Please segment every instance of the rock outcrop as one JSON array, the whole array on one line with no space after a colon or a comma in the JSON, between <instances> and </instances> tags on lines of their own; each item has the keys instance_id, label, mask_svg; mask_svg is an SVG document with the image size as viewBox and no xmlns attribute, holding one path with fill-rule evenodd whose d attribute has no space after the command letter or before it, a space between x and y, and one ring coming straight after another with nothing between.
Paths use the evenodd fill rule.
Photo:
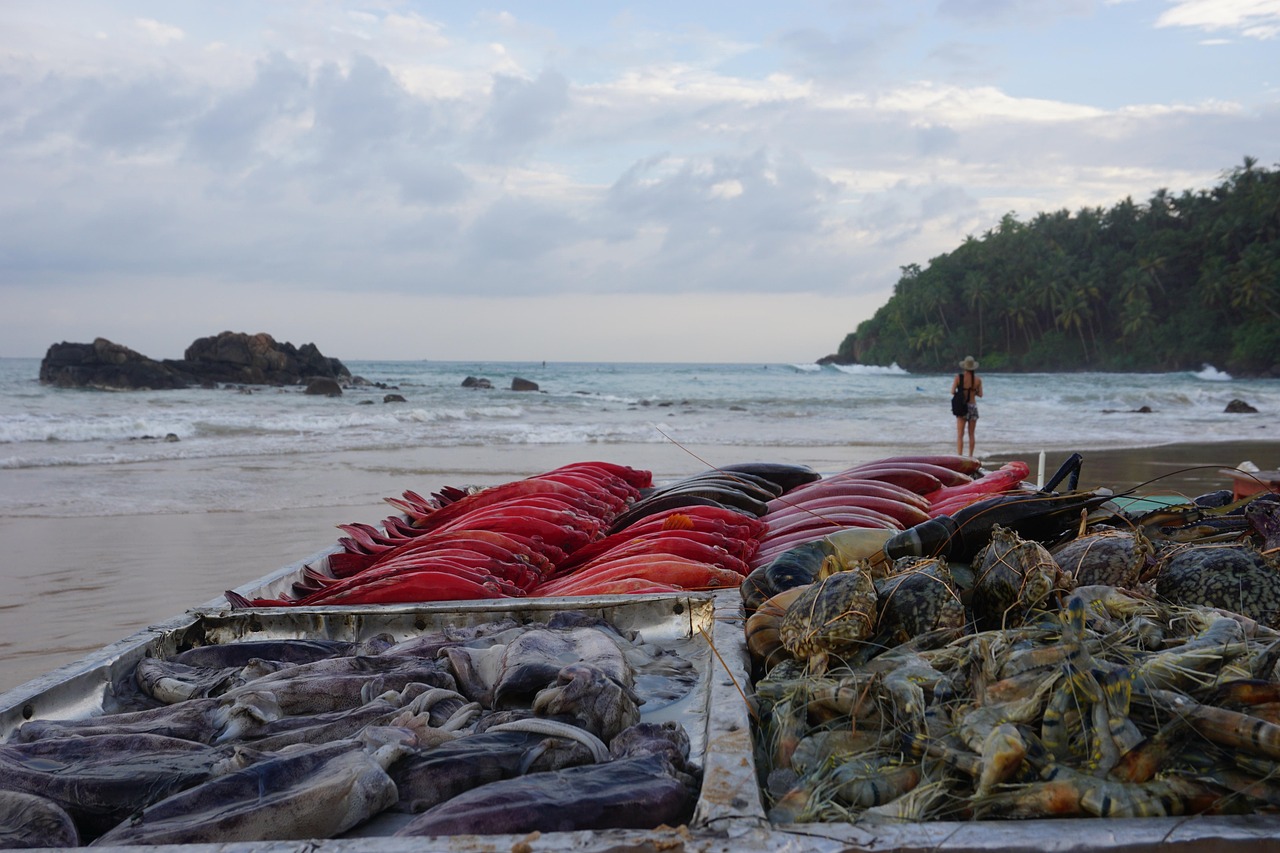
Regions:
<instances>
[{"instance_id":1,"label":"rock outcrop","mask_svg":"<svg viewBox=\"0 0 1280 853\"><path fill-rule=\"evenodd\" d=\"M351 374L337 359L325 358L312 342L296 348L290 343L278 343L267 333L252 334L224 332L216 336L197 339L187 349L180 368L201 379L234 383L284 385L298 384L321 378L335 380L350 379Z\"/></svg>"},{"instance_id":2,"label":"rock outcrop","mask_svg":"<svg viewBox=\"0 0 1280 853\"><path fill-rule=\"evenodd\" d=\"M538 391L539 387L537 383L520 377L514 377L511 384L511 390L516 391Z\"/></svg>"},{"instance_id":3,"label":"rock outcrop","mask_svg":"<svg viewBox=\"0 0 1280 853\"><path fill-rule=\"evenodd\" d=\"M104 338L98 338L92 344L63 342L51 345L41 365L39 377L41 382L67 388L92 388L108 390L170 389L198 385L212 387L218 383L273 385L294 385L324 379L337 383L351 378L351 374L338 359L324 357L313 343L297 348L290 343L277 343L270 335L224 332L216 336L197 339L186 351L182 360L157 361Z\"/></svg>"},{"instance_id":4,"label":"rock outcrop","mask_svg":"<svg viewBox=\"0 0 1280 853\"><path fill-rule=\"evenodd\" d=\"M64 388L91 388L103 390L162 389L182 388L191 384L191 377L165 364L146 357L126 347L98 337L93 343L63 343L51 345L40 366L39 379L41 383Z\"/></svg>"}]
</instances>

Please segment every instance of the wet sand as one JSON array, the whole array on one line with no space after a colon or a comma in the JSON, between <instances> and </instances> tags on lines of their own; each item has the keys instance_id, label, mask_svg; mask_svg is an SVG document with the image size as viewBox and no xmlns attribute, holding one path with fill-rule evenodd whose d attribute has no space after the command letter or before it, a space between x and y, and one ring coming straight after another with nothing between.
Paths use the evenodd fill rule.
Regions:
<instances>
[{"instance_id":1,"label":"wet sand","mask_svg":"<svg viewBox=\"0 0 1280 853\"><path fill-rule=\"evenodd\" d=\"M0 517L0 537L5 554L0 573L6 592L0 602L0 691L9 690L152 625L221 598L222 593L331 547L340 534L335 525L350 522L376 523L394 512L381 499L410 489L427 492L449 485L489 485L529 476L574 461L598 459L651 470L659 482L706 470L706 466L756 460L801 463L828 474L858 462L897 455L899 449L889 446L760 448L752 447L676 448L669 445L613 445L462 449L390 455L335 454L312 467L305 486L311 506L237 512L192 512L76 518ZM1231 486L1220 470L1250 459L1263 469L1280 467L1280 446L1254 442L1084 452L1079 487L1191 496ZM190 489L189 474L178 466L155 474L154 488ZM990 469L1014 457L1028 462L1035 481L1039 453L983 457ZM1069 454L1047 454L1044 477L1049 477ZM277 485L286 495L303 486L286 483Z\"/></svg>"}]
</instances>

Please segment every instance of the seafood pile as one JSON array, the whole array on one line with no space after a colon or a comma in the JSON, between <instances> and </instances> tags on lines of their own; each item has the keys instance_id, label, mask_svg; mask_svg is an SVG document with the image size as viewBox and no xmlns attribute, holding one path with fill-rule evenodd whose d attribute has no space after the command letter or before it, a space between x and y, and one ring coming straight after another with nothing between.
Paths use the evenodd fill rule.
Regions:
<instances>
[{"instance_id":1,"label":"seafood pile","mask_svg":"<svg viewBox=\"0 0 1280 853\"><path fill-rule=\"evenodd\" d=\"M653 486L651 472L599 461L573 463L539 475L483 489L446 488L425 497L411 490L387 501L401 512L377 526L360 523L340 525L346 534L320 564L305 567L286 596L250 598L231 590L225 594L233 607L330 606L512 598L696 591L739 587L744 577L794 546L848 528L896 533L931 518L938 506L956 508L1018 488L1027 464L1015 461L983 475L975 458L938 455L896 457L858 465L825 478L805 465L757 462L723 466L661 486Z\"/></svg>"},{"instance_id":2,"label":"seafood pile","mask_svg":"<svg viewBox=\"0 0 1280 853\"><path fill-rule=\"evenodd\" d=\"M1219 493L1146 513L1128 514L1108 491L1055 493L1049 488L988 496L878 540L843 530L784 552L751 574L742 588L760 721L757 764L772 823L954 820L1091 816L1103 818L1274 812L1280 807L1276 778L1280 753L1280 495L1259 495L1235 502Z\"/></svg>"},{"instance_id":3,"label":"seafood pile","mask_svg":"<svg viewBox=\"0 0 1280 853\"><path fill-rule=\"evenodd\" d=\"M346 534L320 566L307 566L287 597L250 599L231 590L225 594L233 607L325 606L496 599L532 596L672 592L737 587L745 573L763 527L754 515L725 503L697 497L698 491L759 503L742 489L782 488L752 473L753 468L793 470L793 466L745 466L732 476L733 490L722 483L728 475L713 472L656 490L649 472L605 462L579 462L522 480L477 490L447 488L426 498L411 491L388 501L404 514L387 518L380 527L359 523L340 525Z\"/></svg>"},{"instance_id":4,"label":"seafood pile","mask_svg":"<svg viewBox=\"0 0 1280 853\"><path fill-rule=\"evenodd\" d=\"M669 710L695 691L706 646L666 641L662 648L587 611L566 611L532 623L507 619L427 631L398 639L385 633L357 642L311 639L279 639L196 646L167 658L144 657L125 683L116 685L110 711L84 719L33 719L16 728L0 747L0 840L5 847L200 843L340 837L353 832L397 836L516 833L677 825L686 820L696 800L700 773L690 734Z\"/></svg>"}]
</instances>

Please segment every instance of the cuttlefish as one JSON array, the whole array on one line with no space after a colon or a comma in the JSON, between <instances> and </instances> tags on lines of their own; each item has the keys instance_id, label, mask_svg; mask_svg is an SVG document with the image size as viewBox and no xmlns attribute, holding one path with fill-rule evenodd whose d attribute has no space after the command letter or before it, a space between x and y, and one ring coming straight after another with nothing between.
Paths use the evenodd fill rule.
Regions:
<instances>
[{"instance_id":1,"label":"cuttlefish","mask_svg":"<svg viewBox=\"0 0 1280 853\"><path fill-rule=\"evenodd\" d=\"M384 769L404 753L412 739L404 729L369 727L359 737L320 745L300 744L256 757L248 766L207 781L149 806L96 839L95 845L218 843L334 837L395 804L398 790Z\"/></svg>"},{"instance_id":2,"label":"cuttlefish","mask_svg":"<svg viewBox=\"0 0 1280 853\"><path fill-rule=\"evenodd\" d=\"M467 791L427 810L400 829L396 836L522 833L626 828L651 829L663 824L676 825L687 820L696 798L697 781L687 762L689 747L688 735L680 725L671 722L659 724L641 723L618 735L610 747L613 759L604 763L577 766L550 772L534 773L498 781Z\"/></svg>"}]
</instances>

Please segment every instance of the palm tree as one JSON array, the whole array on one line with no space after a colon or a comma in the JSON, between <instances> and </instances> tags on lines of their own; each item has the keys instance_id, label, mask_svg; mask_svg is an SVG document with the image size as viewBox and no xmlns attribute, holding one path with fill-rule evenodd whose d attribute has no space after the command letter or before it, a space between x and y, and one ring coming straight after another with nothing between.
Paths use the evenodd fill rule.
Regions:
<instances>
[{"instance_id":1,"label":"palm tree","mask_svg":"<svg viewBox=\"0 0 1280 853\"><path fill-rule=\"evenodd\" d=\"M971 309L975 312L978 324L978 342L977 353L981 356L984 344L983 323L983 307L989 303L991 296L986 277L979 272L971 271L965 275L962 285L967 302Z\"/></svg>"},{"instance_id":2,"label":"palm tree","mask_svg":"<svg viewBox=\"0 0 1280 853\"><path fill-rule=\"evenodd\" d=\"M1230 274L1231 286L1230 306L1250 313L1261 310L1280 320L1280 312L1275 307L1280 301L1280 259L1268 256L1260 244L1252 244L1245 251L1239 263L1232 266Z\"/></svg>"}]
</instances>

